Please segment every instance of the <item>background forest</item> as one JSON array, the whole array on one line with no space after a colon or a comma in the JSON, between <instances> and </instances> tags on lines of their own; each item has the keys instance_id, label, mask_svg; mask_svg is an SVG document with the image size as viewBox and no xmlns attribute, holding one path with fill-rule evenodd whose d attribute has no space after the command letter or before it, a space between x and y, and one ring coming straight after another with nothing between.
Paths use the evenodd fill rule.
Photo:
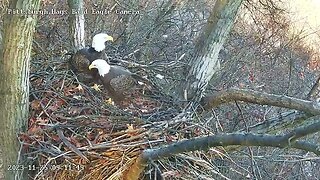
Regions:
<instances>
[{"instance_id":1,"label":"background forest","mask_svg":"<svg viewBox=\"0 0 320 180\"><path fill-rule=\"evenodd\" d=\"M77 75L69 67L68 60L75 51L72 34L70 36L70 16L63 14L39 14L32 42L29 83L29 110L27 131L19 133L20 152L28 163L41 165L70 163L81 164L86 168L86 173L52 169L47 170L39 169L28 173L32 178L75 179L107 179L125 179L134 174L129 169L143 169L140 178L149 179L314 179L320 178L319 139L319 116L320 112L319 99L319 44L314 41L310 47L310 34L316 40L320 35L317 30L310 33L303 28L292 30L292 14L287 7L287 2L276 0L245 0L241 4L230 32L219 53L217 70L200 96L186 97L183 86L188 81L190 70L209 24L208 19L215 9L216 1L204 0L161 0L157 1L145 0L103 0L90 1L84 0L84 7L88 12L85 16L85 44L90 46L93 35L104 32L114 37L114 43L107 43L107 56L112 63L122 66L152 81L156 87L140 89L125 106L111 105L104 101L109 97L105 91L97 92L77 79ZM137 159L143 150L161 148L187 139L195 149L184 151L155 158L148 162L145 169L138 166ZM202 137L232 135L237 138L247 133L278 142L278 137L280 143L269 144L260 139L242 140L225 145L198 145L193 139ZM39 9L69 11L68 2L61 0L42 0ZM291 133L296 135L304 141L291 145L290 140L295 138L293 134L286 143L281 137ZM130 10L131 14L114 13L106 14L92 14L97 9L124 12ZM7 12L8 2L1 2L2 13L0 20ZM1 20L1 30L0 43L4 38L4 21ZM4 149L0 149L0 157L5 158ZM94 143L102 145L98 147ZM89 159L90 163L84 161Z\"/></svg>"}]
</instances>

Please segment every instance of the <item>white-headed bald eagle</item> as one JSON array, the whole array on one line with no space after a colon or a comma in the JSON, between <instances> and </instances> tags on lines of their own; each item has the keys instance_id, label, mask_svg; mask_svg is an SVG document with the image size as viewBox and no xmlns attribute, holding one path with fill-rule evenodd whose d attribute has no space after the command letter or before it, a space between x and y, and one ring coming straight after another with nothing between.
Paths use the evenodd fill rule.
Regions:
<instances>
[{"instance_id":1,"label":"white-headed bald eagle","mask_svg":"<svg viewBox=\"0 0 320 180\"><path fill-rule=\"evenodd\" d=\"M116 102L119 102L125 99L125 93L126 93L135 86L138 82L138 80L146 81L148 81L143 78L131 72L123 67L114 65L109 65L106 60L101 59L97 59L92 62L89 67L89 70L96 69L98 70L99 75L104 87L108 92L109 96Z\"/></svg>"},{"instance_id":2,"label":"white-headed bald eagle","mask_svg":"<svg viewBox=\"0 0 320 180\"><path fill-rule=\"evenodd\" d=\"M92 42L91 47L86 47L76 52L69 60L70 65L72 70L76 73L80 81L87 83L95 83L94 87L97 91L99 86L95 85L98 83L99 79L98 71L96 70L88 71L88 67L91 63L92 62L97 59L102 59L107 60L107 57L105 53L105 43L108 41L113 41L113 37L109 36L110 35L103 33L99 33L101 34L96 34L93 38Z\"/></svg>"}]
</instances>

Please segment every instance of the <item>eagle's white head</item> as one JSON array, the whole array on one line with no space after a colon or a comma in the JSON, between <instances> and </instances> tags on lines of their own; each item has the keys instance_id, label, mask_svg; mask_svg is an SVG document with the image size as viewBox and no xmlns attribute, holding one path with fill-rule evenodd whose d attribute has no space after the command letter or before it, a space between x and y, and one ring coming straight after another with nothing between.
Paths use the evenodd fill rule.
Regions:
<instances>
[{"instance_id":1,"label":"eagle's white head","mask_svg":"<svg viewBox=\"0 0 320 180\"><path fill-rule=\"evenodd\" d=\"M89 66L89 70L94 69L92 68L96 68L98 71L99 75L103 77L107 74L109 73L111 67L110 66L107 62L108 61L106 61L102 59L97 59L93 61Z\"/></svg>"},{"instance_id":2,"label":"eagle's white head","mask_svg":"<svg viewBox=\"0 0 320 180\"><path fill-rule=\"evenodd\" d=\"M93 38L92 42L92 46L96 51L100 52L105 49L105 42L108 41L113 41L113 37L112 37L107 34L103 33L98 33L100 34L96 34Z\"/></svg>"}]
</instances>

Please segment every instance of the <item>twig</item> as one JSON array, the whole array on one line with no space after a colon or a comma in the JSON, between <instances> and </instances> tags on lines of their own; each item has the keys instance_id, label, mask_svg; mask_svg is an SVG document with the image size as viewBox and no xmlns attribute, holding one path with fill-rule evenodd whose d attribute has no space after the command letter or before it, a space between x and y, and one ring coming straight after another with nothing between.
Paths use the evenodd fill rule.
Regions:
<instances>
[{"instance_id":1,"label":"twig","mask_svg":"<svg viewBox=\"0 0 320 180\"><path fill-rule=\"evenodd\" d=\"M64 135L61 129L57 129L57 132L59 137L67 147L68 147L74 152L82 158L88 162L89 162L89 158L88 160L86 156L84 156L84 155L80 150L79 152L78 148L69 142Z\"/></svg>"}]
</instances>

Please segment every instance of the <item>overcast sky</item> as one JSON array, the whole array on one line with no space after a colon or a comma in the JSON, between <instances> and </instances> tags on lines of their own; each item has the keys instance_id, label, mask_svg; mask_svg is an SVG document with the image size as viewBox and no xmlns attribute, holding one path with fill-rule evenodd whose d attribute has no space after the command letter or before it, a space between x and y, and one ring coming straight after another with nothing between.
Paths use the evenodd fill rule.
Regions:
<instances>
[{"instance_id":1,"label":"overcast sky","mask_svg":"<svg viewBox=\"0 0 320 180\"><path fill-rule=\"evenodd\" d=\"M315 32L318 34L312 34L314 35L310 36L309 41L313 41L312 43L316 48L320 49L320 0L286 0L292 12L292 20L294 23L293 25L295 30L300 31L302 28L307 31L306 34L313 33L311 32Z\"/></svg>"}]
</instances>

